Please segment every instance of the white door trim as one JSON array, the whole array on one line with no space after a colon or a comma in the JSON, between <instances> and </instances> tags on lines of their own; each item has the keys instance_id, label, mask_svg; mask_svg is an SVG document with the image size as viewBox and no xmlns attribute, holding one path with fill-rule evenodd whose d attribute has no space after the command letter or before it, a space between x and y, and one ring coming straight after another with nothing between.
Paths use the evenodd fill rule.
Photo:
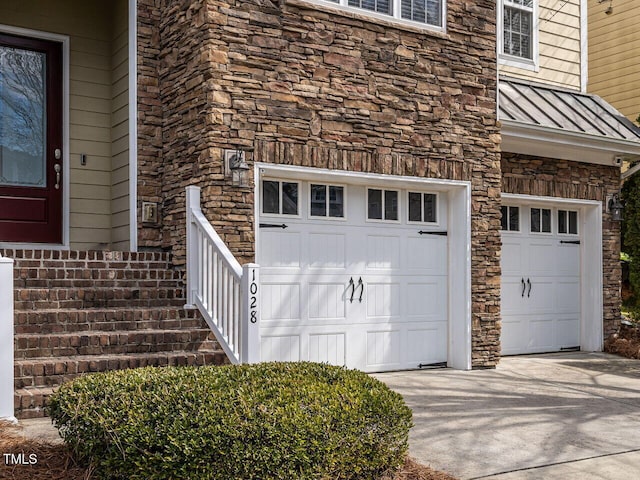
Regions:
<instances>
[{"instance_id":1,"label":"white door trim","mask_svg":"<svg viewBox=\"0 0 640 480\"><path fill-rule=\"evenodd\" d=\"M602 351L603 343L603 280L602 203L598 201L514 194L503 194L502 199L515 204L521 203L541 205L569 206L580 210L581 254L580 266L581 270L581 351Z\"/></svg>"},{"instance_id":2,"label":"white door trim","mask_svg":"<svg viewBox=\"0 0 640 480\"><path fill-rule=\"evenodd\" d=\"M70 147L69 132L69 94L70 90L69 73L69 51L70 40L69 36L0 24L0 32L51 41L61 43L63 60L62 71L63 97L62 111L63 117L63 130L62 134L63 150L63 227L63 239L62 244L18 243L0 242L0 248L29 249L69 250L69 226L70 184L69 180L70 172L70 160L69 151Z\"/></svg>"},{"instance_id":3,"label":"white door trim","mask_svg":"<svg viewBox=\"0 0 640 480\"><path fill-rule=\"evenodd\" d=\"M471 182L354 172L284 165L278 165L255 162L254 171L255 184L254 189L254 224L256 255L256 263L260 263L260 247L258 221L260 214L260 180L263 175L275 176L279 178L300 180L311 179L318 181L325 180L330 182L373 185L380 185L386 187L428 186L430 190L445 192L449 195L448 230L449 247L448 252L448 326L449 330L448 347L448 366L455 369L466 370L471 369L471 192Z\"/></svg>"}]
</instances>

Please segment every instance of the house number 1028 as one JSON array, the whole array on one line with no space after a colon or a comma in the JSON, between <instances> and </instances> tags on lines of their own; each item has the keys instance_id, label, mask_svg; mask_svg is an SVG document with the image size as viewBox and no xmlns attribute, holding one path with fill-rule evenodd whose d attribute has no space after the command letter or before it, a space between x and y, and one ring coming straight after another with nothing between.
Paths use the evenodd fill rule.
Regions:
<instances>
[{"instance_id":1,"label":"house number 1028","mask_svg":"<svg viewBox=\"0 0 640 480\"><path fill-rule=\"evenodd\" d=\"M258 287L256 280L255 268L252 272L251 282L249 286L249 290L250 296L249 300L250 318L250 323L257 323L258 306L257 305L258 301L257 297Z\"/></svg>"}]
</instances>

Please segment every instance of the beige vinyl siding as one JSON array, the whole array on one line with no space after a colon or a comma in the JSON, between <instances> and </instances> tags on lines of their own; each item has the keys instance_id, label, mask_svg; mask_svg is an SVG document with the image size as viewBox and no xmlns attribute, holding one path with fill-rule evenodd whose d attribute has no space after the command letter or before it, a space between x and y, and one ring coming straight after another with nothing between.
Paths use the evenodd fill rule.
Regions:
<instances>
[{"instance_id":1,"label":"beige vinyl siding","mask_svg":"<svg viewBox=\"0 0 640 480\"><path fill-rule=\"evenodd\" d=\"M108 1L98 0L33 0L0 3L0 24L69 36L69 198L69 236L71 249L98 249L128 247L128 225L125 237L113 233L123 224L121 210L114 211L114 195L113 182L114 164L128 164L127 139L128 112L125 99L124 116L120 109L122 99L127 97L127 82L122 73L121 63L127 63L127 0ZM80 154L87 156L87 165L81 165ZM122 9L120 4L124 4L124 18L116 20ZM119 182L128 184L128 178Z\"/></svg>"},{"instance_id":2,"label":"beige vinyl siding","mask_svg":"<svg viewBox=\"0 0 640 480\"><path fill-rule=\"evenodd\" d=\"M129 81L128 68L129 57L128 30L128 2L124 0L118 0L114 2L115 12L113 26L112 52L111 63L111 92L112 96L111 107L111 154L112 158L111 183L111 208L112 222L111 241L113 250L128 250L130 233L129 223L129 123L128 114L129 104L128 97L129 93L128 86Z\"/></svg>"},{"instance_id":3,"label":"beige vinyl siding","mask_svg":"<svg viewBox=\"0 0 640 480\"><path fill-rule=\"evenodd\" d=\"M640 48L640 7L635 0L617 0L613 4L613 13L607 16L604 12L609 3L598 5L590 5L589 12L589 74L588 91L600 96L610 103L629 119L635 121L640 113L640 95L638 88L640 80L640 59L638 55Z\"/></svg>"},{"instance_id":4,"label":"beige vinyl siding","mask_svg":"<svg viewBox=\"0 0 640 480\"><path fill-rule=\"evenodd\" d=\"M580 89L581 68L580 47L580 0L571 0L559 2L555 0L539 0L538 20L539 69L535 71L499 64L499 73L522 79L574 89Z\"/></svg>"}]
</instances>

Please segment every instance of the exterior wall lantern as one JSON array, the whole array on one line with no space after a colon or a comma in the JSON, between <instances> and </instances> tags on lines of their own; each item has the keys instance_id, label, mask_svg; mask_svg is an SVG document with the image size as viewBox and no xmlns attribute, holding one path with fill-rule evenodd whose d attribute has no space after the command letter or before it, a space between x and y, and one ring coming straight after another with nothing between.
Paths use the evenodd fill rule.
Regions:
<instances>
[{"instance_id":1,"label":"exterior wall lantern","mask_svg":"<svg viewBox=\"0 0 640 480\"><path fill-rule=\"evenodd\" d=\"M250 168L245 160L245 151L239 149L235 150L224 150L225 160L225 174L230 177L231 175L233 186L245 187L249 186L249 174Z\"/></svg>"},{"instance_id":2,"label":"exterior wall lantern","mask_svg":"<svg viewBox=\"0 0 640 480\"><path fill-rule=\"evenodd\" d=\"M620 201L618 194L614 194L608 199L607 206L607 210L611 215L613 221L622 221L623 216L624 206Z\"/></svg>"}]
</instances>

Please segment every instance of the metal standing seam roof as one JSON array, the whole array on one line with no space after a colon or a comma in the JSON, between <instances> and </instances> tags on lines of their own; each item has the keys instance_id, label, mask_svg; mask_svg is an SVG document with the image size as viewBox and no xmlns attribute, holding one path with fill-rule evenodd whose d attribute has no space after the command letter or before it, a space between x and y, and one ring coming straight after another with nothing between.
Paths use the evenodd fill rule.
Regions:
<instances>
[{"instance_id":1,"label":"metal standing seam roof","mask_svg":"<svg viewBox=\"0 0 640 480\"><path fill-rule=\"evenodd\" d=\"M604 137L611 139L640 142L640 129L604 100L598 96L569 91L510 79L500 78L499 83L499 107L498 116L501 121L509 120L531 125Z\"/></svg>"}]
</instances>

